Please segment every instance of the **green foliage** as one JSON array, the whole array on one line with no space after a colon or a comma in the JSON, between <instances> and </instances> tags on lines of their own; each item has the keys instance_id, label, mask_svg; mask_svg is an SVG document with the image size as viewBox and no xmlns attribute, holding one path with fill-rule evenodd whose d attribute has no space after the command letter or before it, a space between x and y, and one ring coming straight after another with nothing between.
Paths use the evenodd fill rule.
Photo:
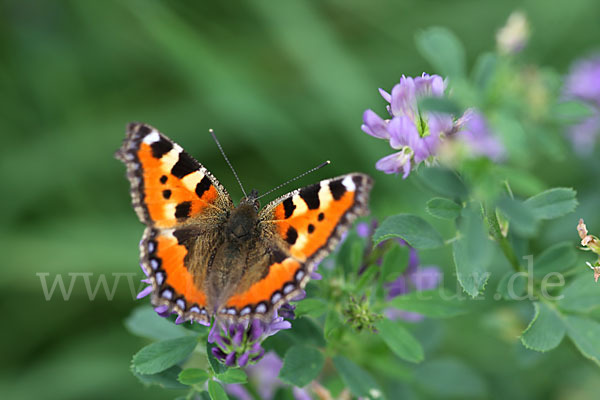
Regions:
<instances>
[{"instance_id":1,"label":"green foliage","mask_svg":"<svg viewBox=\"0 0 600 400\"><path fill-rule=\"evenodd\" d=\"M242 384L247 382L247 376L244 370L237 368L228 368L225 372L221 373L216 376L220 381L226 384L234 384L232 383Z\"/></svg>"},{"instance_id":2,"label":"green foliage","mask_svg":"<svg viewBox=\"0 0 600 400\"><path fill-rule=\"evenodd\" d=\"M125 321L125 325L130 332L139 336L155 340L170 339L193 334L190 331L181 326L176 325L161 317L149 306L142 306L135 309L129 317Z\"/></svg>"},{"instance_id":3,"label":"green foliage","mask_svg":"<svg viewBox=\"0 0 600 400\"><path fill-rule=\"evenodd\" d=\"M482 397L487 394L487 388L485 383L480 375L470 367L459 360L450 358L443 358L424 363L415 370L415 379L422 388L436 398L453 398Z\"/></svg>"},{"instance_id":4,"label":"green foliage","mask_svg":"<svg viewBox=\"0 0 600 400\"><path fill-rule=\"evenodd\" d=\"M548 351L558 346L564 337L566 330L565 324L560 314L553 307L541 302L534 302L535 312L534 316L529 325L521 337L521 341L523 345L530 349L543 352Z\"/></svg>"},{"instance_id":5,"label":"green foliage","mask_svg":"<svg viewBox=\"0 0 600 400\"><path fill-rule=\"evenodd\" d=\"M333 362L337 371L348 389L356 396L371 399L379 399L384 398L382 391L370 374L358 365L346 358L341 356L337 356L333 358Z\"/></svg>"},{"instance_id":6,"label":"green foliage","mask_svg":"<svg viewBox=\"0 0 600 400\"><path fill-rule=\"evenodd\" d=\"M461 210L461 206L449 199L436 197L429 200L426 205L426 211L431 215L443 219L453 220L457 218L460 214Z\"/></svg>"},{"instance_id":7,"label":"green foliage","mask_svg":"<svg viewBox=\"0 0 600 400\"><path fill-rule=\"evenodd\" d=\"M427 59L437 72L444 75L459 78L465 76L465 51L462 44L456 36L450 31L441 27L432 27L417 34L416 39L417 48L423 57Z\"/></svg>"},{"instance_id":8,"label":"green foliage","mask_svg":"<svg viewBox=\"0 0 600 400\"><path fill-rule=\"evenodd\" d=\"M202 384L210 378L210 374L205 370L197 368L187 368L179 373L178 378L179 382L185 385L197 385Z\"/></svg>"},{"instance_id":9,"label":"green foliage","mask_svg":"<svg viewBox=\"0 0 600 400\"><path fill-rule=\"evenodd\" d=\"M400 324L384 319L375 324L379 335L391 351L399 357L409 362L418 363L424 360L424 353L420 344L416 339L405 327Z\"/></svg>"},{"instance_id":10,"label":"green foliage","mask_svg":"<svg viewBox=\"0 0 600 400\"><path fill-rule=\"evenodd\" d=\"M208 391L211 400L225 400L229 399L222 385L215 381L212 380L208 382Z\"/></svg>"},{"instance_id":11,"label":"green foliage","mask_svg":"<svg viewBox=\"0 0 600 400\"><path fill-rule=\"evenodd\" d=\"M536 257L534 261L535 262L534 277L540 279L544 277L547 274L554 272L562 273L571 269L577 260L577 255L572 242L561 242L549 247Z\"/></svg>"},{"instance_id":12,"label":"green foliage","mask_svg":"<svg viewBox=\"0 0 600 400\"><path fill-rule=\"evenodd\" d=\"M574 316L567 316L565 321L567 328L567 334L582 354L600 366L600 343L598 340L600 333L600 323L595 320L586 317Z\"/></svg>"},{"instance_id":13,"label":"green foliage","mask_svg":"<svg viewBox=\"0 0 600 400\"><path fill-rule=\"evenodd\" d=\"M132 362L132 366L135 372L144 375L157 373L165 370L177 364L187 358L197 345L197 338L193 336L187 336L165 340L153 343L143 348L133 356Z\"/></svg>"},{"instance_id":14,"label":"green foliage","mask_svg":"<svg viewBox=\"0 0 600 400\"><path fill-rule=\"evenodd\" d=\"M487 240L487 236L480 213L474 207L464 208L458 225L459 239L452 243L454 261L456 268L457 278L462 287L467 293L473 297L477 296L481 292L485 286L489 277L488 269L491 258L492 250L491 243Z\"/></svg>"},{"instance_id":15,"label":"green foliage","mask_svg":"<svg viewBox=\"0 0 600 400\"><path fill-rule=\"evenodd\" d=\"M396 237L402 238L413 247L420 249L427 249L439 247L443 245L443 240L441 236L430 224L420 217L408 214L400 214L386 218L373 234L373 242L375 245L385 240Z\"/></svg>"},{"instance_id":16,"label":"green foliage","mask_svg":"<svg viewBox=\"0 0 600 400\"><path fill-rule=\"evenodd\" d=\"M536 217L540 219L551 219L559 217L574 211L575 207L577 206L576 193L572 188L554 188L538 194L526 200L525 204L529 206L533 211Z\"/></svg>"},{"instance_id":17,"label":"green foliage","mask_svg":"<svg viewBox=\"0 0 600 400\"><path fill-rule=\"evenodd\" d=\"M285 382L301 387L305 386L318 376L322 369L325 361L323 354L318 350L314 348L300 345L297 345L292 347L286 352L282 368L280 372L279 377Z\"/></svg>"},{"instance_id":18,"label":"green foliage","mask_svg":"<svg viewBox=\"0 0 600 400\"><path fill-rule=\"evenodd\" d=\"M583 274L578 276L568 284L562 292L562 296L557 303L561 309L571 312L589 312L596 308L600 307L600 299L598 295L598 286L590 276L586 274Z\"/></svg>"},{"instance_id":19,"label":"green foliage","mask_svg":"<svg viewBox=\"0 0 600 400\"><path fill-rule=\"evenodd\" d=\"M453 317L467 312L464 301L458 300L454 294L447 290L440 289L424 291L419 292L417 291L399 296L392 299L388 304L401 310L417 312L431 318L444 318Z\"/></svg>"}]
</instances>

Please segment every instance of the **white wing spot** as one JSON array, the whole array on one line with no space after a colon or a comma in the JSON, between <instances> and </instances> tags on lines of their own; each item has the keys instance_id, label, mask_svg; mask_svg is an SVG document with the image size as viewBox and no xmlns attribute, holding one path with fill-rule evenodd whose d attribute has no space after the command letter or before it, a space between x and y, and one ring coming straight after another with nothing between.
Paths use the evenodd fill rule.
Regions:
<instances>
[{"instance_id":1,"label":"white wing spot","mask_svg":"<svg viewBox=\"0 0 600 400\"><path fill-rule=\"evenodd\" d=\"M157 142L160 140L160 136L157 130L152 130L152 132L144 137L143 140L143 142L150 145L155 142Z\"/></svg>"},{"instance_id":2,"label":"white wing spot","mask_svg":"<svg viewBox=\"0 0 600 400\"><path fill-rule=\"evenodd\" d=\"M353 192L357 189L356 188L355 184L352 178L352 176L347 176L343 179L342 183L346 188L349 192Z\"/></svg>"}]
</instances>

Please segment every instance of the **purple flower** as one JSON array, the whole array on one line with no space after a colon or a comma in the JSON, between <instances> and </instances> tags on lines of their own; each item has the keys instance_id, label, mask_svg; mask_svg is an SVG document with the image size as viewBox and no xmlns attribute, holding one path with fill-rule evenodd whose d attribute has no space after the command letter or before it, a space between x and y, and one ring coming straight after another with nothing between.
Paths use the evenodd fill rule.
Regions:
<instances>
[{"instance_id":1,"label":"purple flower","mask_svg":"<svg viewBox=\"0 0 600 400\"><path fill-rule=\"evenodd\" d=\"M588 104L591 109L593 115L570 127L569 131L570 137L576 152L583 155L589 155L594 149L598 134L600 131L600 54L590 58L577 61L572 67L566 79L564 90L564 98L582 101Z\"/></svg>"},{"instance_id":2,"label":"purple flower","mask_svg":"<svg viewBox=\"0 0 600 400\"><path fill-rule=\"evenodd\" d=\"M443 97L446 84L439 75L429 75L424 73L421 77L414 78L402 76L400 83L392 88L391 94L379 88L383 98L390 103L387 108L391 118L386 121L371 110L366 110L363 115L363 122L361 129L366 133L376 138L388 140L391 148L399 151L380 159L376 164L377 169L389 174L402 172L403 179L407 177L415 166L429 159L434 156L442 138L453 132L454 128L454 119L451 115L422 111L418 109L418 99L425 97Z\"/></svg>"},{"instance_id":3,"label":"purple flower","mask_svg":"<svg viewBox=\"0 0 600 400\"><path fill-rule=\"evenodd\" d=\"M268 400L273 399L278 388L285 386L278 378L279 372L283 364L282 360L274 352L267 352L261 360L256 363L245 368L249 381L254 384L261 399ZM242 385L236 384L230 384L225 386L226 391L230 394L237 397L242 400L251 399L253 398L249 392ZM293 392L295 400L303 400L311 398L304 389L294 387Z\"/></svg>"},{"instance_id":4,"label":"purple flower","mask_svg":"<svg viewBox=\"0 0 600 400\"><path fill-rule=\"evenodd\" d=\"M259 361L263 356L265 352L261 345L262 341L281 330L287 329L291 328L291 323L279 315L276 310L272 319L269 323L256 319L242 323L231 323L215 320L208 336L208 342L217 344L212 350L214 356L220 361L231 367L238 366L242 367Z\"/></svg>"},{"instance_id":5,"label":"purple flower","mask_svg":"<svg viewBox=\"0 0 600 400\"><path fill-rule=\"evenodd\" d=\"M473 109L468 109L464 114L459 123L462 127L458 138L465 143L470 150L472 154L484 156L496 162L503 160L506 156L506 152L503 145L494 135L490 129L488 123L483 114L478 111Z\"/></svg>"}]
</instances>

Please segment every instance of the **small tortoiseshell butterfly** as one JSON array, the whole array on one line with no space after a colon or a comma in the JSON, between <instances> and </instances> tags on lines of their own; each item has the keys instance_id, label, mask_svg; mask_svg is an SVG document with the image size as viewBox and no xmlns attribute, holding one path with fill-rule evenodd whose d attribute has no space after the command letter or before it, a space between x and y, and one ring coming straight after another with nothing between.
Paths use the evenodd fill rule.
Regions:
<instances>
[{"instance_id":1,"label":"small tortoiseshell butterfly","mask_svg":"<svg viewBox=\"0 0 600 400\"><path fill-rule=\"evenodd\" d=\"M151 280L153 289L152 304L165 305L186 320L194 320L207 324L213 316L233 321L255 318L269 320L274 310L299 294L308 281L315 266L330 252L357 217L366 213L368 197L373 181L368 175L353 173L326 180L286 194L270 203L261 210L255 189L235 206L226 190L211 173L175 143L151 126L132 122L128 125L126 138L115 156L126 164L134 208L140 220L147 226L140 244L141 264Z\"/></svg>"}]
</instances>

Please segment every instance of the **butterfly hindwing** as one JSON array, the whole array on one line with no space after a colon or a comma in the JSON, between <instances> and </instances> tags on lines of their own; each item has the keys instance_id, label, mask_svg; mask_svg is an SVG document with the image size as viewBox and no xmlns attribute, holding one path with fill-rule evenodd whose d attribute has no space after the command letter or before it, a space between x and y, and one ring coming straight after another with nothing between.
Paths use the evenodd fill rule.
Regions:
<instances>
[{"instance_id":1,"label":"butterfly hindwing","mask_svg":"<svg viewBox=\"0 0 600 400\"><path fill-rule=\"evenodd\" d=\"M227 301L224 313L235 314L242 316L262 317L298 295L308 281L315 267L335 246L357 217L367 213L368 195L372 185L372 179L365 174L355 173L326 180L289 193L272 202L261 211L259 217L259 225L264 233L263 242L273 255L270 262L260 268L264 271L260 279L242 288Z\"/></svg>"},{"instance_id":2,"label":"butterfly hindwing","mask_svg":"<svg viewBox=\"0 0 600 400\"><path fill-rule=\"evenodd\" d=\"M126 138L121 148L117 153L117 157L126 163L134 207L141 221L147 225L162 228L170 228L188 222L190 218L201 219L211 219L216 212L233 208L233 204L227 192L212 175L209 171L188 154L178 145L152 127L144 124L132 123L128 125Z\"/></svg>"},{"instance_id":3,"label":"butterfly hindwing","mask_svg":"<svg viewBox=\"0 0 600 400\"><path fill-rule=\"evenodd\" d=\"M189 261L191 257L198 257L202 255L190 253L194 250L193 243L194 239L188 236L184 229L158 229L148 227L140 243L141 263L146 273L151 279L153 290L152 303L156 306L166 305L169 311L175 311L184 320L192 319L208 323L210 318L207 308L207 299L206 294L197 283L199 277L194 275L189 269Z\"/></svg>"}]
</instances>

